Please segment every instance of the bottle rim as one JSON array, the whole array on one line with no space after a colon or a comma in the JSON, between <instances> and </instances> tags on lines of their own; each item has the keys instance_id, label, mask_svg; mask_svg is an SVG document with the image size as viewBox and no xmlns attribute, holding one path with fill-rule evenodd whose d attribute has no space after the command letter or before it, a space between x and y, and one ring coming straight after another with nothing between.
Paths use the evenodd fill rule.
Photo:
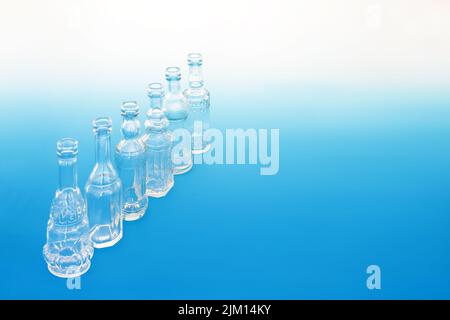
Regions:
<instances>
[{"instance_id":1,"label":"bottle rim","mask_svg":"<svg viewBox=\"0 0 450 320\"><path fill-rule=\"evenodd\" d=\"M188 64L197 64L201 65L202 63L202 55L200 53L194 52L188 54Z\"/></svg>"},{"instance_id":2,"label":"bottle rim","mask_svg":"<svg viewBox=\"0 0 450 320\"><path fill-rule=\"evenodd\" d=\"M150 83L147 88L147 93L149 97L153 97L162 96L164 95L164 89L161 83L157 82L152 82L154 83Z\"/></svg>"},{"instance_id":3,"label":"bottle rim","mask_svg":"<svg viewBox=\"0 0 450 320\"><path fill-rule=\"evenodd\" d=\"M92 121L93 128L94 132L103 131L105 130L109 132L110 130L111 132L112 125L112 121L111 117L98 117Z\"/></svg>"},{"instance_id":4,"label":"bottle rim","mask_svg":"<svg viewBox=\"0 0 450 320\"><path fill-rule=\"evenodd\" d=\"M175 66L171 66L166 68L166 73L165 73L167 81L168 80L177 80L181 79L181 70L180 68Z\"/></svg>"},{"instance_id":5,"label":"bottle rim","mask_svg":"<svg viewBox=\"0 0 450 320\"><path fill-rule=\"evenodd\" d=\"M60 157L72 157L77 155L79 142L75 138L67 137L61 139L57 141L56 146L57 144L57 155Z\"/></svg>"},{"instance_id":6,"label":"bottle rim","mask_svg":"<svg viewBox=\"0 0 450 320\"><path fill-rule=\"evenodd\" d=\"M126 101L122 103L121 108L121 115L124 116L135 116L139 115L139 107L136 101Z\"/></svg>"}]
</instances>

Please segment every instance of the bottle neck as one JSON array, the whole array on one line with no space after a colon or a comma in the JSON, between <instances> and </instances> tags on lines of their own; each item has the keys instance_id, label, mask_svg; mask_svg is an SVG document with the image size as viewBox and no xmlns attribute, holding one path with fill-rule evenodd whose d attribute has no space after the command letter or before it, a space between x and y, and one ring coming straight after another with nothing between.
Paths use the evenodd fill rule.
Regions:
<instances>
[{"instance_id":1,"label":"bottle neck","mask_svg":"<svg viewBox=\"0 0 450 320\"><path fill-rule=\"evenodd\" d=\"M59 189L62 190L68 188L77 188L77 177L76 158L73 158L69 159L60 159L58 160L59 172Z\"/></svg>"},{"instance_id":2,"label":"bottle neck","mask_svg":"<svg viewBox=\"0 0 450 320\"><path fill-rule=\"evenodd\" d=\"M179 93L181 91L180 80L172 79L167 81L168 83L168 91L172 93Z\"/></svg>"},{"instance_id":3,"label":"bottle neck","mask_svg":"<svg viewBox=\"0 0 450 320\"><path fill-rule=\"evenodd\" d=\"M157 108L160 109L162 108L162 103L163 101L162 96L154 96L150 98L150 110L153 109Z\"/></svg>"},{"instance_id":4,"label":"bottle neck","mask_svg":"<svg viewBox=\"0 0 450 320\"><path fill-rule=\"evenodd\" d=\"M197 64L192 64L190 65L189 66L189 77L188 79L189 83L189 87L194 88L201 88L203 85L203 81L202 70L201 65Z\"/></svg>"},{"instance_id":5,"label":"bottle neck","mask_svg":"<svg viewBox=\"0 0 450 320\"><path fill-rule=\"evenodd\" d=\"M96 143L96 151L95 155L97 164L98 163L106 163L110 162L111 156L111 137L110 133L99 133L95 135Z\"/></svg>"}]
</instances>

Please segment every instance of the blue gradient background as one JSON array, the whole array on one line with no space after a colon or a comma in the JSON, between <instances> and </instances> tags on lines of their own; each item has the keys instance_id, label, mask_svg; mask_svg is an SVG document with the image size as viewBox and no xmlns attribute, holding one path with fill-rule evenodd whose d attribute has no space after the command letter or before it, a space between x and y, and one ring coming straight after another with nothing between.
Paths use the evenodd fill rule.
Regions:
<instances>
[{"instance_id":1,"label":"blue gradient background","mask_svg":"<svg viewBox=\"0 0 450 320\"><path fill-rule=\"evenodd\" d=\"M389 70L396 63L386 64L385 72L399 77L394 80L362 70L361 81L353 79L355 69L343 72L331 71L328 77L312 72L323 63L315 61L308 70L317 76L301 75L301 63L291 72L277 63L258 75L259 63L238 66L230 71L215 41L211 51L204 42L197 43L205 57L205 75L212 98L213 126L220 128L280 128L280 170L276 176L260 176L258 165L197 165L186 175L176 177L174 188L165 198L150 200L148 213L141 221L124 223L124 238L114 247L95 251L90 271L82 277L81 290L67 290L65 280L50 275L41 256L50 204L57 184L55 145L57 139L68 135L79 139L79 184L82 188L94 163L94 143L90 125L93 118L104 115L112 116L114 125L113 142L118 143L119 106L122 100L135 99L147 110L146 82L161 81L166 52L177 52L181 64L189 49L184 47L177 51L171 47L153 58L151 49L147 53L153 68L141 67L130 58L124 72L117 57L94 70L88 69L96 63L81 59L79 72L64 69L66 65L58 60L48 64L48 73L18 67L20 60L33 62L18 56L16 73L9 79L2 77L0 141L2 146L0 172L0 298L5 299L415 299L450 299L450 216L450 93L443 77L449 65L442 65L442 73L428 72L423 80L399 69ZM382 272L382 290L366 289L366 267L372 264L380 265ZM381 1L381 8L391 13L388 3ZM58 52L48 57L49 61L63 53ZM445 39L444 30L435 37ZM269 57L263 50L261 61ZM103 70L109 63L112 71Z\"/></svg>"}]
</instances>

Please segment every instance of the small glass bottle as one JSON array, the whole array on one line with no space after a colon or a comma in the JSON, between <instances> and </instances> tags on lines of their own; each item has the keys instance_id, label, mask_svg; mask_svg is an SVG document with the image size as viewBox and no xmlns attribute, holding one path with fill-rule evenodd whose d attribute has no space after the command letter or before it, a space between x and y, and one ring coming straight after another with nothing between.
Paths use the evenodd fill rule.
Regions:
<instances>
[{"instance_id":1,"label":"small glass bottle","mask_svg":"<svg viewBox=\"0 0 450 320\"><path fill-rule=\"evenodd\" d=\"M148 96L150 99L150 107L147 113L147 119L145 122L145 133L142 137L142 140L145 144L147 149L147 195L156 198L165 196L174 185L173 166L171 157L172 151L172 137L168 129L169 123L166 116L161 109L164 96L164 91L161 83L151 83L148 87Z\"/></svg>"},{"instance_id":2,"label":"small glass bottle","mask_svg":"<svg viewBox=\"0 0 450 320\"><path fill-rule=\"evenodd\" d=\"M89 235L90 231L88 217L85 202L77 183L77 163L78 141L71 138L65 138L57 141L57 152L59 171L59 185L52 203L47 228L47 241L43 249L44 258L47 263L49 271L56 276L66 278L77 277L87 272L90 267L94 250Z\"/></svg>"},{"instance_id":3,"label":"small glass bottle","mask_svg":"<svg viewBox=\"0 0 450 320\"><path fill-rule=\"evenodd\" d=\"M189 87L183 92L188 102L190 111L189 118L189 125L192 135L192 153L195 154L207 153L211 146L209 142L204 141L204 133L210 126L210 93L204 87L202 71L202 66L203 62L201 54L197 53L190 53L188 56L189 75L188 79L189 83Z\"/></svg>"},{"instance_id":4,"label":"small glass bottle","mask_svg":"<svg viewBox=\"0 0 450 320\"><path fill-rule=\"evenodd\" d=\"M122 226L123 222L121 213L122 193L122 186L121 181L112 161L111 152L111 140L112 120L108 117L101 117L93 120L93 129L95 137L95 155L96 163L85 186L85 193L87 208L91 225L91 239L95 248L102 248L112 246L122 238L123 232Z\"/></svg>"},{"instance_id":5,"label":"small glass bottle","mask_svg":"<svg viewBox=\"0 0 450 320\"><path fill-rule=\"evenodd\" d=\"M139 108L136 102L132 101L123 103L121 109L121 114L123 119L121 128L123 139L117 144L115 152L115 160L122 184L123 196L122 209L123 219L126 221L133 221L139 219L145 214L148 204L148 200L146 196L146 171L145 144L139 138L140 121L136 118L139 114Z\"/></svg>"},{"instance_id":6,"label":"small glass bottle","mask_svg":"<svg viewBox=\"0 0 450 320\"><path fill-rule=\"evenodd\" d=\"M191 139L189 134L188 140L180 134L181 139L176 138L179 136L176 131L179 129L189 130L187 121L189 114L189 108L187 101L182 92L180 84L181 76L180 68L176 67L167 67L165 75L168 86L168 91L165 96L163 104L163 110L169 122L169 129L173 134L175 141L173 141L175 146L181 145L181 148L174 148L172 156L172 160L174 164L174 174L182 174L188 172L192 167ZM179 152L175 153L175 150L180 150Z\"/></svg>"}]
</instances>

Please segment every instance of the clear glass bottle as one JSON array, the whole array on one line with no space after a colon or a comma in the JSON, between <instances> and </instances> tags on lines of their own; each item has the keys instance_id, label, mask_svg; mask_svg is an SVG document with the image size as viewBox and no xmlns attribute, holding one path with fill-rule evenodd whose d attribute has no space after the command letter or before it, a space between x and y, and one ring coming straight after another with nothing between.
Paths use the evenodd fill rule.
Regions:
<instances>
[{"instance_id":1,"label":"clear glass bottle","mask_svg":"<svg viewBox=\"0 0 450 320\"><path fill-rule=\"evenodd\" d=\"M90 234L89 223L85 202L77 183L77 165L78 141L71 138L65 138L57 141L57 152L59 171L59 185L52 203L47 228L47 241L43 249L44 258L47 263L49 271L56 276L67 278L80 276L89 270L94 250L89 235Z\"/></svg>"},{"instance_id":2,"label":"clear glass bottle","mask_svg":"<svg viewBox=\"0 0 450 320\"><path fill-rule=\"evenodd\" d=\"M211 146L209 142L204 141L204 133L210 126L210 93L205 89L203 80L202 67L203 62L201 53L190 53L188 56L189 75L188 79L189 87L183 92L188 102L190 111L189 118L189 125L192 136L192 154L200 154L208 152Z\"/></svg>"},{"instance_id":3,"label":"clear glass bottle","mask_svg":"<svg viewBox=\"0 0 450 320\"><path fill-rule=\"evenodd\" d=\"M96 163L85 186L85 193L87 208L91 225L91 239L95 248L102 248L111 246L118 242L122 237L123 233L122 225L123 221L121 213L122 193L122 186L121 181L112 161L111 152L111 140L112 120L108 117L101 117L93 120L93 129L95 137L95 153Z\"/></svg>"},{"instance_id":4,"label":"clear glass bottle","mask_svg":"<svg viewBox=\"0 0 450 320\"><path fill-rule=\"evenodd\" d=\"M174 185L173 166L171 157L172 151L172 137L168 129L169 122L161 108L164 95L163 86L159 83L151 83L148 87L148 96L150 99L150 107L147 113L147 119L145 122L145 133L142 137L142 141L145 143L147 151L146 160L147 158L147 195L156 198L165 196Z\"/></svg>"},{"instance_id":5,"label":"clear glass bottle","mask_svg":"<svg viewBox=\"0 0 450 320\"><path fill-rule=\"evenodd\" d=\"M122 212L124 221L133 221L139 219L145 214L148 204L148 200L146 194L146 148L144 143L139 139L140 123L137 117L139 114L139 108L136 102L132 101L122 103L121 114L123 119L121 128L123 139L117 144L115 152L115 162L117 166L122 185Z\"/></svg>"},{"instance_id":6,"label":"clear glass bottle","mask_svg":"<svg viewBox=\"0 0 450 320\"><path fill-rule=\"evenodd\" d=\"M191 138L176 138L179 136L175 130L180 129L189 130L189 125L187 121L189 114L189 108L187 101L182 92L180 83L181 75L180 68L176 67L167 67L165 75L167 82L168 90L164 98L163 106L163 110L169 122L169 129L173 134L175 141L173 141L175 147L181 144L181 148L173 149L172 159L174 164L174 174L182 174L188 172L192 167ZM179 149L181 151L175 155L174 152Z\"/></svg>"}]
</instances>

